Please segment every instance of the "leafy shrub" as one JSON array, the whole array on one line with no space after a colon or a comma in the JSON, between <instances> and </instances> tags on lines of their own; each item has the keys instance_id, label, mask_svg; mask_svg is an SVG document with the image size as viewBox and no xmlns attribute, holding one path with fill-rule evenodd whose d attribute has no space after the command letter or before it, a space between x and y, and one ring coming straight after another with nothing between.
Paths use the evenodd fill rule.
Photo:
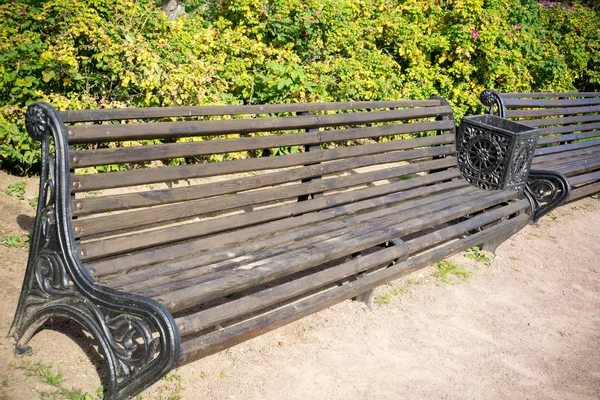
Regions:
<instances>
[{"instance_id":1,"label":"leafy shrub","mask_svg":"<svg viewBox=\"0 0 600 400\"><path fill-rule=\"evenodd\" d=\"M437 94L447 98L455 108L457 118L481 111L478 95L485 87L505 91L525 91L600 90L600 11L591 2L564 4L556 2L520 0L185 0L188 15L169 22L156 0L19 0L0 5L0 154L1 167L25 174L39 161L39 152L24 130L23 117L27 105L38 100L48 101L60 110L106 107L265 103L307 101L421 99Z\"/></svg>"}]
</instances>

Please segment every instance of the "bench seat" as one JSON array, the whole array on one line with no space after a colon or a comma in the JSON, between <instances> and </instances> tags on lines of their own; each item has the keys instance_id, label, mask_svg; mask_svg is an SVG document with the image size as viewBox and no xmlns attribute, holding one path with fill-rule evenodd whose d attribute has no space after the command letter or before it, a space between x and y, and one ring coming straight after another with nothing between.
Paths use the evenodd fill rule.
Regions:
<instances>
[{"instance_id":1,"label":"bench seat","mask_svg":"<svg viewBox=\"0 0 600 400\"><path fill-rule=\"evenodd\" d=\"M31 336L46 319L59 316L77 320L97 339L109 369L106 398L123 398L140 392L173 368L224 349L347 299L358 298L368 309L375 287L476 245L492 251L531 220L532 202L516 191L487 191L469 185L456 166L453 109L441 98L418 101L365 102L161 108L57 112L46 103L31 106L26 124L31 135L42 141L43 162L36 225L23 290L11 331L21 352ZM48 147L50 136L54 141L54 154Z\"/></svg>"},{"instance_id":2,"label":"bench seat","mask_svg":"<svg viewBox=\"0 0 600 400\"><path fill-rule=\"evenodd\" d=\"M236 231L243 239L211 237L194 241L196 250L162 262L168 255L155 257L154 263L130 273L105 277L99 276L98 281L116 289L153 298L165 305L174 316L182 338L182 355L204 356L225 348L220 340L198 349L197 345L206 340L192 340L200 331L204 335L251 318L268 319L270 307L281 306L290 300L297 302L342 281L355 279L362 273L390 275L384 267L394 260L408 258L412 261L400 267L409 272L415 260L422 259L433 246L445 245L444 249L437 249L429 263L486 240L520 229L529 220L525 212L529 207L527 200L518 200L516 192L492 192L473 188L460 178L326 209ZM470 238L473 231L498 221L507 216L515 216L484 234ZM362 292L373 287L370 281L359 280L353 287ZM120 259L111 263L90 263L89 267L101 272L103 265L115 267ZM368 255L356 258L356 254L377 246L378 250L371 250ZM391 247L379 246L394 241L400 244ZM481 214L476 217L462 218L474 214ZM438 173L442 178L450 173ZM236 343L244 339L237 336Z\"/></svg>"}]
</instances>

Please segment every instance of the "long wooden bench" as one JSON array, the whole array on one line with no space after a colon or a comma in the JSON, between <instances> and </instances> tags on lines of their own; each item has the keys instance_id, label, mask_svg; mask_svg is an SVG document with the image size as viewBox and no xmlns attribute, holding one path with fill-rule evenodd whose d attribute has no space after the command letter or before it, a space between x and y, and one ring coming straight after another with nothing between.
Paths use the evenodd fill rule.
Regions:
<instances>
[{"instance_id":1,"label":"long wooden bench","mask_svg":"<svg viewBox=\"0 0 600 400\"><path fill-rule=\"evenodd\" d=\"M26 126L32 137L41 141L43 160L35 229L22 294L11 330L19 352L25 351L32 335L47 319L61 317L77 321L96 338L107 366L107 398L125 398L142 391L173 368L214 353L355 296L368 303L373 288L473 246L494 247L529 223L532 204L516 191L488 191L470 186L456 167L453 109L440 97L431 100L94 110L59 112L46 103L35 103L27 111ZM99 167L106 172L96 173L90 167Z\"/></svg>"},{"instance_id":2,"label":"long wooden bench","mask_svg":"<svg viewBox=\"0 0 600 400\"><path fill-rule=\"evenodd\" d=\"M567 200L575 200L588 195L600 192L600 92L524 93L502 93L487 89L481 96L482 103L490 108L490 113L540 129L540 134L532 168L551 171L564 176L570 189Z\"/></svg>"}]
</instances>

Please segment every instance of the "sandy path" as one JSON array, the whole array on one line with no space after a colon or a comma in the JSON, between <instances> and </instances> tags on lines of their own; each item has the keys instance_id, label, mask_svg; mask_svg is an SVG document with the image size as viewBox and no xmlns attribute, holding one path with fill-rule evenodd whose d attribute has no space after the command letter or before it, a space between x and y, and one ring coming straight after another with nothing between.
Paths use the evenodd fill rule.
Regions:
<instances>
[{"instance_id":1,"label":"sandy path","mask_svg":"<svg viewBox=\"0 0 600 400\"><path fill-rule=\"evenodd\" d=\"M545 217L539 227L529 226L500 247L491 265L475 262L458 255L452 259L473 272L468 280L455 278L453 284L438 283L432 275L433 267L378 289L378 298L391 293L389 304L377 304L372 313L365 313L358 304L348 301L223 352L183 367L142 394L143 399L488 399L600 399L600 201L585 199L554 212L554 217ZM40 393L59 390L45 384L32 367L41 361L61 370L66 380L59 385L65 389L75 387L93 394L99 383L91 363L74 343L60 333L45 331L33 339L34 354L26 359L13 357L10 342L4 338L13 314L20 284L11 281L22 276L27 250L0 248L2 270L0 330L0 399L39 399ZM11 232L15 212L31 213L21 201L11 213L2 213L2 235ZM2 193L0 206L13 203Z\"/></svg>"}]
</instances>

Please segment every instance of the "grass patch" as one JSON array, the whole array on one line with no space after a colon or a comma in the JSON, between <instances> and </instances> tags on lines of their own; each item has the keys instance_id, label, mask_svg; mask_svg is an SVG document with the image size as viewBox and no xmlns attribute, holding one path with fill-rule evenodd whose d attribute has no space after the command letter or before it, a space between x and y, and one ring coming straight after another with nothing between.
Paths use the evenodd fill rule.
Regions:
<instances>
[{"instance_id":1,"label":"grass patch","mask_svg":"<svg viewBox=\"0 0 600 400\"><path fill-rule=\"evenodd\" d=\"M94 395L77 388L68 389L61 385L65 378L59 370L55 371L52 365L39 362L35 363L30 360L22 359L18 362L14 361L9 364L9 367L18 370L22 370L25 376L39 378L46 384L56 387L57 391L49 392L44 391L40 393L40 398L44 400L48 399L57 400L93 400L104 399L104 386L98 387Z\"/></svg>"},{"instance_id":2,"label":"grass patch","mask_svg":"<svg viewBox=\"0 0 600 400\"><path fill-rule=\"evenodd\" d=\"M29 205L34 209L38 208L37 207L38 200L39 196L37 195L34 196L34 197L29 200Z\"/></svg>"},{"instance_id":3,"label":"grass patch","mask_svg":"<svg viewBox=\"0 0 600 400\"><path fill-rule=\"evenodd\" d=\"M484 253L481 250L477 245L466 250L465 251L464 257L480 262L483 262L487 264L490 264L491 262L490 258Z\"/></svg>"},{"instance_id":4,"label":"grass patch","mask_svg":"<svg viewBox=\"0 0 600 400\"><path fill-rule=\"evenodd\" d=\"M231 376L227 375L224 371L221 371L219 375L220 378L223 379L231 379Z\"/></svg>"},{"instance_id":5,"label":"grass patch","mask_svg":"<svg viewBox=\"0 0 600 400\"><path fill-rule=\"evenodd\" d=\"M457 276L457 277L465 279L469 278L471 276L471 272L467 270L458 264L452 261L448 260L444 260L436 263L435 265L437 269L433 274L439 281L447 284L451 283L451 275Z\"/></svg>"},{"instance_id":6,"label":"grass patch","mask_svg":"<svg viewBox=\"0 0 600 400\"><path fill-rule=\"evenodd\" d=\"M54 371L51 365L39 364L37 372L38 375L46 384L57 387L65 380L60 370Z\"/></svg>"},{"instance_id":7,"label":"grass patch","mask_svg":"<svg viewBox=\"0 0 600 400\"><path fill-rule=\"evenodd\" d=\"M25 191L26 187L26 183L25 181L22 181L8 185L6 192L7 196L14 196L18 198L20 200L24 200Z\"/></svg>"},{"instance_id":8,"label":"grass patch","mask_svg":"<svg viewBox=\"0 0 600 400\"><path fill-rule=\"evenodd\" d=\"M6 235L0 242L3 246L11 248L19 248L26 247L30 240L30 236L14 235Z\"/></svg>"},{"instance_id":9,"label":"grass patch","mask_svg":"<svg viewBox=\"0 0 600 400\"><path fill-rule=\"evenodd\" d=\"M380 305L389 305L393 297L405 292L409 289L405 286L397 287L396 288L392 282L385 283L391 289L382 295L378 296L374 299L375 304Z\"/></svg>"},{"instance_id":10,"label":"grass patch","mask_svg":"<svg viewBox=\"0 0 600 400\"><path fill-rule=\"evenodd\" d=\"M162 379L164 381L170 382L175 381L181 381L182 379L182 377L176 372L178 371L172 371L164 376Z\"/></svg>"}]
</instances>

